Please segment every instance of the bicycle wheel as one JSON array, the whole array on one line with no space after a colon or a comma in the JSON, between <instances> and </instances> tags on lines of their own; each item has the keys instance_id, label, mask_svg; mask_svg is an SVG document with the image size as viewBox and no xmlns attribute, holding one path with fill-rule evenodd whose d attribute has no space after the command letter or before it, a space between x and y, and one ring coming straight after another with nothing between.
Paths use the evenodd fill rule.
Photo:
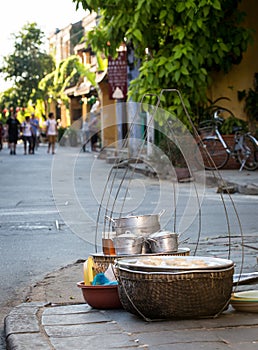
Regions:
<instances>
[{"instance_id":1,"label":"bicycle wheel","mask_svg":"<svg viewBox=\"0 0 258 350\"><path fill-rule=\"evenodd\" d=\"M210 170L220 169L224 167L227 162L229 158L229 154L223 146L221 142L217 139L208 138L204 138L198 145L202 158L205 169Z\"/></svg>"},{"instance_id":2,"label":"bicycle wheel","mask_svg":"<svg viewBox=\"0 0 258 350\"><path fill-rule=\"evenodd\" d=\"M237 155L238 159L238 161L242 164L245 160L244 168L247 170L252 171L257 169L258 167L258 149L256 144L254 140L248 135L244 135L243 144L243 149L239 150Z\"/></svg>"}]
</instances>

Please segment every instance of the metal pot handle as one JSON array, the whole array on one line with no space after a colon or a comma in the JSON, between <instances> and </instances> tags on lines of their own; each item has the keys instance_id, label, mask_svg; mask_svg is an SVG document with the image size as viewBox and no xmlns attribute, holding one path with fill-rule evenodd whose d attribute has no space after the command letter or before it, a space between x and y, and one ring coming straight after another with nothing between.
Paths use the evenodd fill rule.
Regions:
<instances>
[{"instance_id":1,"label":"metal pot handle","mask_svg":"<svg viewBox=\"0 0 258 350\"><path fill-rule=\"evenodd\" d=\"M105 215L105 219L107 219L111 221L115 224L117 222L115 220L107 215Z\"/></svg>"},{"instance_id":2,"label":"metal pot handle","mask_svg":"<svg viewBox=\"0 0 258 350\"><path fill-rule=\"evenodd\" d=\"M145 240L149 243L152 242L157 242L157 239L155 239L149 237Z\"/></svg>"},{"instance_id":3,"label":"metal pot handle","mask_svg":"<svg viewBox=\"0 0 258 350\"><path fill-rule=\"evenodd\" d=\"M160 216L158 217L160 217L164 214L166 210L164 208L163 211L162 209L158 215Z\"/></svg>"},{"instance_id":4,"label":"metal pot handle","mask_svg":"<svg viewBox=\"0 0 258 350\"><path fill-rule=\"evenodd\" d=\"M190 237L188 237L180 241L178 241L178 245L182 245L180 244L185 243L189 240Z\"/></svg>"}]
</instances>

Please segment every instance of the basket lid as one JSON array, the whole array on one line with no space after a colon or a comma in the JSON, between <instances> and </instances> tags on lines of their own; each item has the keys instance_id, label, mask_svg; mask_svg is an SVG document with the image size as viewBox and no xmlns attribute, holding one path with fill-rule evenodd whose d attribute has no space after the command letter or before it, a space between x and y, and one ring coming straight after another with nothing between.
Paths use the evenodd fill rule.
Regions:
<instances>
[{"instance_id":1,"label":"basket lid","mask_svg":"<svg viewBox=\"0 0 258 350\"><path fill-rule=\"evenodd\" d=\"M218 258L198 256L160 256L154 255L156 256L140 257L142 256L131 258L124 258L117 260L116 265L118 267L124 267L130 269L141 271L158 272L174 272L178 271L211 270L217 270L231 267L235 264L231 260Z\"/></svg>"}]
</instances>

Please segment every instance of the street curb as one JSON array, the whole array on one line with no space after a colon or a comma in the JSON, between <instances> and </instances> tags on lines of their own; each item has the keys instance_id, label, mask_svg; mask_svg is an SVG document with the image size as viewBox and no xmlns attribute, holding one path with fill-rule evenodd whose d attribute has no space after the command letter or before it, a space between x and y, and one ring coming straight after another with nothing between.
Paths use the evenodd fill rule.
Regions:
<instances>
[{"instance_id":1,"label":"street curb","mask_svg":"<svg viewBox=\"0 0 258 350\"><path fill-rule=\"evenodd\" d=\"M31 344L35 344L35 349L43 349L47 350L51 348L47 338L42 337L41 327L41 323L39 315L40 309L49 305L49 303L22 303L14 308L5 318L4 323L4 328L6 340L7 349L25 349L30 348Z\"/></svg>"}]
</instances>

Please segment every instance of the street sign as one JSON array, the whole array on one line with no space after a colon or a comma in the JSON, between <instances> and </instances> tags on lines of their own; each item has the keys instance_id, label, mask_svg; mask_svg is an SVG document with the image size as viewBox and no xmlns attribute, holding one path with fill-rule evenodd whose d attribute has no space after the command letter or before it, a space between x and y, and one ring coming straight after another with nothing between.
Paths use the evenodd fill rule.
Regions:
<instances>
[{"instance_id":1,"label":"street sign","mask_svg":"<svg viewBox=\"0 0 258 350\"><path fill-rule=\"evenodd\" d=\"M111 57L109 57L108 62L108 73L109 93L109 98L112 99L125 99L127 94L127 52L125 51L120 51L117 58L115 60Z\"/></svg>"}]
</instances>

